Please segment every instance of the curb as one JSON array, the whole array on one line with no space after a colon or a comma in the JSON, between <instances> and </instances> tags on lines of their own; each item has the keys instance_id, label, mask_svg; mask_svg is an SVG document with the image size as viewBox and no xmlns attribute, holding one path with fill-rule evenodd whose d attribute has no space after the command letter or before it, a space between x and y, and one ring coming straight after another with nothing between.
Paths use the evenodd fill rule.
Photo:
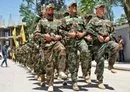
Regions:
<instances>
[{"instance_id":1,"label":"curb","mask_svg":"<svg viewBox=\"0 0 130 92\"><path fill-rule=\"evenodd\" d=\"M114 68L114 69L119 70L126 71L130 71L130 68L120 67L115 65ZM92 67L96 67L96 65L92 64ZM108 65L105 65L105 68L108 68Z\"/></svg>"}]
</instances>

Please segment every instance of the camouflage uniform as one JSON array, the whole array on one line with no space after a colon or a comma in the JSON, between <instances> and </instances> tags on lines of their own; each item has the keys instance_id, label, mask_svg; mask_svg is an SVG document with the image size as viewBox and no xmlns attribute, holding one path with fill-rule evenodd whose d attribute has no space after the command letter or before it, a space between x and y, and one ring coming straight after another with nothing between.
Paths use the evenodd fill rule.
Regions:
<instances>
[{"instance_id":1,"label":"camouflage uniform","mask_svg":"<svg viewBox=\"0 0 130 92\"><path fill-rule=\"evenodd\" d=\"M30 59L31 57L30 65L32 70L33 69L35 73L36 71L36 74L38 74L38 70L41 70L39 69L41 68L38 69L38 61L39 63L41 59L39 53L40 53L39 50L40 43L40 39L35 40L33 37L28 44L29 45L33 45L31 46L30 46L32 50L32 51Z\"/></svg>"},{"instance_id":2,"label":"camouflage uniform","mask_svg":"<svg viewBox=\"0 0 130 92\"><path fill-rule=\"evenodd\" d=\"M105 53L105 51L109 48L110 51L111 49L110 53L111 52L110 56L111 56L110 60L111 64L109 65L113 65L114 63L112 62L115 62L116 54L118 50L118 44L112 40L112 35L113 29L110 24L110 21L106 20L102 17L100 17L96 16L92 18L89 22L87 26L88 30L87 29L88 33L91 33L89 34L93 35L93 50L94 58L97 64L95 73L97 74L97 78L100 84L101 83L103 82L104 63L104 57L103 57ZM99 42L99 40L97 38L100 34L103 38L104 36L104 39L109 36L111 38L109 42ZM105 6L103 4L99 3L100 4L95 7ZM112 57L112 55L115 55L115 57Z\"/></svg>"},{"instance_id":3,"label":"camouflage uniform","mask_svg":"<svg viewBox=\"0 0 130 92\"><path fill-rule=\"evenodd\" d=\"M69 67L69 71L70 71L73 84L77 83L78 70L79 66L79 62L81 62L82 69L84 77L85 76L87 76L87 72L88 62L92 61L91 60L91 58L87 43L86 42L84 39L85 38L78 39L80 38L72 38L67 36L68 33L71 32L85 32L84 23L82 18L78 16L75 16L73 17L69 15L70 16L68 16L64 18L61 27L60 25L61 32L64 37L66 43L67 53L67 58ZM78 51L80 52L80 56L78 55ZM77 3L73 3L71 4L75 4Z\"/></svg>"},{"instance_id":4,"label":"camouflage uniform","mask_svg":"<svg viewBox=\"0 0 130 92\"><path fill-rule=\"evenodd\" d=\"M64 46L60 41L56 41L46 42L45 39L42 39L44 40L40 43L42 43L42 47L44 51L44 55L45 57L44 62L46 63L45 67L47 79L49 86L53 86L54 74L55 64L58 63L58 68L59 72L63 72L65 70L66 56L66 50ZM51 35L53 37L55 37L55 35L59 34L57 33L58 27L57 21L53 20L54 21L49 21L46 19L41 19L38 24L36 28L36 32L35 30L36 34L38 32L42 34L44 38L44 35L44 34L48 34L47 33Z\"/></svg>"},{"instance_id":5,"label":"camouflage uniform","mask_svg":"<svg viewBox=\"0 0 130 92\"><path fill-rule=\"evenodd\" d=\"M116 71L112 70L115 68L113 67L116 61L117 61L119 49L119 44L115 41L114 36L114 29L112 23L108 20L106 20L106 24L110 27L111 27L112 32L111 30L110 33L109 33L111 37L111 41L108 42L108 48L107 46L108 54L108 65L109 63L108 69L111 70L112 73L116 73Z\"/></svg>"},{"instance_id":6,"label":"camouflage uniform","mask_svg":"<svg viewBox=\"0 0 130 92\"><path fill-rule=\"evenodd\" d=\"M88 64L87 74L86 79L89 79L85 81L88 81L89 84L91 82L90 78L91 72L91 60ZM86 14L84 17L85 26L87 27L88 23L94 15L90 14ZM92 61L93 59L93 54L92 50L93 46L92 47L92 42L89 42L86 38L86 42L88 43L88 45L91 55ZM89 34L85 36L85 38L89 35Z\"/></svg>"}]
</instances>

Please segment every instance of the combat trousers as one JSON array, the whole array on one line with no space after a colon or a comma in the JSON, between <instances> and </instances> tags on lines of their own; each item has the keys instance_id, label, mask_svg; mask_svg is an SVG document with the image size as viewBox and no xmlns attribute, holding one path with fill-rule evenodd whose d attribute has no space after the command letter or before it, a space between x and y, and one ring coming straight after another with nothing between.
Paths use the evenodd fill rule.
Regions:
<instances>
[{"instance_id":1,"label":"combat trousers","mask_svg":"<svg viewBox=\"0 0 130 92\"><path fill-rule=\"evenodd\" d=\"M88 45L89 47L90 53L90 57L91 57L89 62L88 63L87 75L90 76L91 74L91 70L92 62L94 59L94 57L92 49L93 48L92 43L88 42L86 42L90 44Z\"/></svg>"},{"instance_id":2,"label":"combat trousers","mask_svg":"<svg viewBox=\"0 0 130 92\"><path fill-rule=\"evenodd\" d=\"M64 72L66 64L66 50L62 43L59 41L57 42L53 45L52 46L47 48L45 51L45 56L46 66L45 70L46 70L47 81L49 85L49 86L53 85L54 75L54 69L56 68L55 64L58 64L58 69L59 71L63 71Z\"/></svg>"},{"instance_id":3,"label":"combat trousers","mask_svg":"<svg viewBox=\"0 0 130 92\"><path fill-rule=\"evenodd\" d=\"M88 46L85 40L80 40L76 42L76 40L75 38L72 42L74 43L70 43L67 47L67 58L69 66L69 70L71 74L72 81L73 83L77 82L78 71L79 65L79 60L81 63L83 74L85 77L87 75L87 71L88 67L87 69L88 65L88 61L89 63L91 59L90 60L91 56L90 58L90 53L88 49ZM77 53L77 52L77 50L80 51L80 61Z\"/></svg>"},{"instance_id":4,"label":"combat trousers","mask_svg":"<svg viewBox=\"0 0 130 92\"><path fill-rule=\"evenodd\" d=\"M103 81L104 65L104 59L105 61L104 56L107 45L107 43L99 43L94 45L93 46L93 50L94 58L96 62L96 67L95 74L97 75L97 79L99 82L100 83L104 82Z\"/></svg>"},{"instance_id":5,"label":"combat trousers","mask_svg":"<svg viewBox=\"0 0 130 92\"><path fill-rule=\"evenodd\" d=\"M119 48L119 44L113 41L109 41L108 44L109 56L108 61L109 65L109 69L113 69L113 65L114 65L118 57Z\"/></svg>"},{"instance_id":6,"label":"combat trousers","mask_svg":"<svg viewBox=\"0 0 130 92\"><path fill-rule=\"evenodd\" d=\"M63 44L59 41L60 42L57 42L53 48L54 56L53 54L55 61L55 68L59 69L58 70L58 72L59 72L63 71L61 72L65 71L66 65L66 50Z\"/></svg>"},{"instance_id":7,"label":"combat trousers","mask_svg":"<svg viewBox=\"0 0 130 92\"><path fill-rule=\"evenodd\" d=\"M118 52L119 47L118 44L113 41L109 41L108 43L98 43L96 46L95 44L93 48L94 56L96 58L94 58L97 64L96 67L96 71L95 72L97 75L97 80L98 78L99 82L103 82L103 78L104 66L104 62L105 58L104 60L105 52L109 50L109 61L108 59L109 63L109 68L111 68L112 69L115 62L117 58Z\"/></svg>"}]
</instances>

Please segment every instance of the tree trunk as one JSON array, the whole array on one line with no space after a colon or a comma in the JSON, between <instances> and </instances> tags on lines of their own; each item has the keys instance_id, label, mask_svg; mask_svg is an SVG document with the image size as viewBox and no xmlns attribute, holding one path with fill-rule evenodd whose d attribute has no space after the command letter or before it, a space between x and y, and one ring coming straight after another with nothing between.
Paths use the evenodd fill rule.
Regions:
<instances>
[{"instance_id":1,"label":"tree trunk","mask_svg":"<svg viewBox=\"0 0 130 92\"><path fill-rule=\"evenodd\" d=\"M129 26L130 24L130 0L124 0L124 10L126 14Z\"/></svg>"}]
</instances>

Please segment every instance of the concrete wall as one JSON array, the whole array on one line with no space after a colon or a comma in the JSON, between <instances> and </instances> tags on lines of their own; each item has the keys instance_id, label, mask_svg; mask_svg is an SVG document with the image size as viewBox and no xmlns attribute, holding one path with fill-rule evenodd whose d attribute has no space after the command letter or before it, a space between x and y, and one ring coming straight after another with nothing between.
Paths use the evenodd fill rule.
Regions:
<instances>
[{"instance_id":1,"label":"concrete wall","mask_svg":"<svg viewBox=\"0 0 130 92\"><path fill-rule=\"evenodd\" d=\"M120 34L123 38L124 42L124 52L125 60L126 62L130 62L130 26L126 24L126 25L121 26L116 28L116 39Z\"/></svg>"}]
</instances>

